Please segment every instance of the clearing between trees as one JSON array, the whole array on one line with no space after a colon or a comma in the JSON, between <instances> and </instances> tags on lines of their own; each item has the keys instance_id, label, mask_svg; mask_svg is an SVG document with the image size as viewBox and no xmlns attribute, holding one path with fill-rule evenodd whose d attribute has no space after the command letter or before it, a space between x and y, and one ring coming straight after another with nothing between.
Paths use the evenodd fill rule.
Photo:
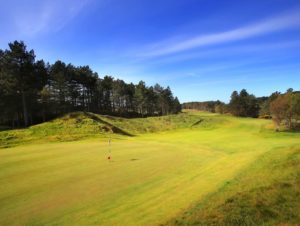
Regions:
<instances>
[{"instance_id":1,"label":"clearing between trees","mask_svg":"<svg viewBox=\"0 0 300 226\"><path fill-rule=\"evenodd\" d=\"M0 225L264 225L299 224L300 200L300 132L274 132L274 127L271 120L243 118L200 112L190 111L176 115L135 119L129 119L79 112L70 114L52 121L20 130L9 130L0 132ZM110 148L107 141L110 137L112 141ZM112 160L106 159L110 151Z\"/></svg>"}]
</instances>

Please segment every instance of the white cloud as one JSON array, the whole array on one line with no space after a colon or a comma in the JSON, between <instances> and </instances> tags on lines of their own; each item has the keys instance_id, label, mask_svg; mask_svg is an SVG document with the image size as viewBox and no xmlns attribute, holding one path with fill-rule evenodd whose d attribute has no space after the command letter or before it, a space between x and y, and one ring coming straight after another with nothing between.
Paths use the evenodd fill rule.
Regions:
<instances>
[{"instance_id":1,"label":"white cloud","mask_svg":"<svg viewBox=\"0 0 300 226\"><path fill-rule=\"evenodd\" d=\"M264 43L245 45L239 45L227 47L218 47L210 49L206 49L201 51L191 51L179 54L175 54L167 57L161 57L153 59L151 62L152 65L156 65L180 62L184 61L188 61L192 59L198 59L202 58L205 59L228 56L239 56L247 54L256 53L268 53L272 52L273 54L277 54L283 50L299 48L300 46L300 41L287 41L283 42L269 43Z\"/></svg>"},{"instance_id":2,"label":"white cloud","mask_svg":"<svg viewBox=\"0 0 300 226\"><path fill-rule=\"evenodd\" d=\"M47 1L42 1L33 6L29 4L24 8L20 7L15 11L13 16L17 32L23 35L31 37L41 34L51 32L55 32L59 31L63 28L75 17L84 9L91 0L45 0Z\"/></svg>"},{"instance_id":3,"label":"white cloud","mask_svg":"<svg viewBox=\"0 0 300 226\"><path fill-rule=\"evenodd\" d=\"M172 38L168 40L158 43L153 44L145 54L140 54L143 56L158 56L170 54L179 52L199 47L229 42L245 39L257 36L271 33L290 28L300 26L300 19L299 12L295 12L280 16L273 18L264 20L254 24L223 32L212 34L203 35L192 37L188 39L178 41L169 41L177 38Z\"/></svg>"}]
</instances>

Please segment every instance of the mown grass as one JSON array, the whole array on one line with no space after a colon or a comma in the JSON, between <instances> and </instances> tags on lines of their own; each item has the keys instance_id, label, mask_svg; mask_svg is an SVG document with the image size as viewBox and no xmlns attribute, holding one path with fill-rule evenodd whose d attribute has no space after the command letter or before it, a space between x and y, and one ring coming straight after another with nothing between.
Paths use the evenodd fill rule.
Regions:
<instances>
[{"instance_id":1,"label":"mown grass","mask_svg":"<svg viewBox=\"0 0 300 226\"><path fill-rule=\"evenodd\" d=\"M193 112L188 112L181 115L142 119L125 119L81 113L21 131L8 131L19 133L23 135L9 144L18 146L10 148L0 149L0 225L190 225L274 225L299 223L299 165L300 133L273 132L271 121L245 118L241 119L221 115ZM58 141L52 136L59 136L61 140L71 135L78 134L80 141L48 143L48 139ZM106 136L112 136L112 146L108 147ZM112 155L112 161L106 160L110 150Z\"/></svg>"},{"instance_id":2,"label":"mown grass","mask_svg":"<svg viewBox=\"0 0 300 226\"><path fill-rule=\"evenodd\" d=\"M218 190L197 204L187 209L165 225L259 225L298 225L300 221L300 165L300 147L292 147L290 148L279 148L273 149L259 157L258 159L233 179L227 182Z\"/></svg>"}]
</instances>

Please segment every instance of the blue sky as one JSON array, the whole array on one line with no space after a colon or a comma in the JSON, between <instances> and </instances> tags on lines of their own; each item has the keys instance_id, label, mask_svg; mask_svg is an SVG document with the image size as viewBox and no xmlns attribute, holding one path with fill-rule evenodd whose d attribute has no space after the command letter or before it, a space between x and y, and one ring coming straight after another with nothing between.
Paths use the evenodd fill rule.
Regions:
<instances>
[{"instance_id":1,"label":"blue sky","mask_svg":"<svg viewBox=\"0 0 300 226\"><path fill-rule=\"evenodd\" d=\"M88 65L102 77L108 75L123 79L128 82L137 82L142 79L149 85L159 83L165 86L169 85L180 101L228 100L232 91L244 88L257 96L268 95L277 90L282 92L289 88L300 89L300 0L162 0L29 0L25 1L17 0L0 0L0 49L6 49L8 42L15 40L24 40L29 49L34 49L38 59L43 59L52 63L59 59L77 65Z\"/></svg>"}]
</instances>

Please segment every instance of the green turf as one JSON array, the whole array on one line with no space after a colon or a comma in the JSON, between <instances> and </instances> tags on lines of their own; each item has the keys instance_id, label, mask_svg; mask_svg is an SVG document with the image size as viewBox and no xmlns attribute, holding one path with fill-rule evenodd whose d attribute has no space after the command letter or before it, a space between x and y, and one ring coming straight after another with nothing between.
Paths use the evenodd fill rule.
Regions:
<instances>
[{"instance_id":1,"label":"green turf","mask_svg":"<svg viewBox=\"0 0 300 226\"><path fill-rule=\"evenodd\" d=\"M175 116L141 119L127 119L78 113L24 130L0 132L2 147L11 147L0 149L0 225L157 225L161 224L176 225L240 225L267 224L274 225L299 223L299 165L300 133L273 132L272 121L246 118L242 119L214 114L189 112ZM108 151L107 136L112 136L112 162L107 160ZM68 140L73 142L56 142Z\"/></svg>"},{"instance_id":2,"label":"green turf","mask_svg":"<svg viewBox=\"0 0 300 226\"><path fill-rule=\"evenodd\" d=\"M109 116L99 115L91 113L75 112L49 122L43 123L38 125L32 126L27 129L0 131L0 148L10 147L22 144L31 143L39 143L63 141L74 141L92 137L105 138L112 137L117 138L129 136L134 136L140 134L157 132L162 131L168 131L181 128L188 128L206 116L205 114L199 115L185 113L174 115L159 117L140 118L130 119Z\"/></svg>"}]
</instances>

